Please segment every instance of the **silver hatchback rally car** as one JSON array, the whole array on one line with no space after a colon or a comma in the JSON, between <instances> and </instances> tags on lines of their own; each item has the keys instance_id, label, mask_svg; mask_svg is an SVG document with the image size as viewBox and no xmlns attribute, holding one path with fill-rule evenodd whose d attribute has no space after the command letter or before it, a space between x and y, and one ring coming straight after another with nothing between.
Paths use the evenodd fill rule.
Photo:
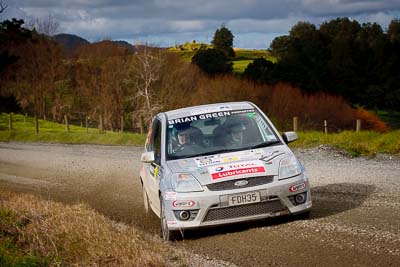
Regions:
<instances>
[{"instance_id":1,"label":"silver hatchback rally car","mask_svg":"<svg viewBox=\"0 0 400 267\"><path fill-rule=\"evenodd\" d=\"M255 104L248 102L231 102L190 107L161 113L155 116L145 144L145 151L141 157L142 165L140 176L143 187L144 206L147 213L151 209L160 219L163 238L168 240L188 229L254 220L281 215L308 213L312 205L308 176L304 168L286 144L297 139L296 132L286 132L281 136L264 113Z\"/></svg>"}]
</instances>

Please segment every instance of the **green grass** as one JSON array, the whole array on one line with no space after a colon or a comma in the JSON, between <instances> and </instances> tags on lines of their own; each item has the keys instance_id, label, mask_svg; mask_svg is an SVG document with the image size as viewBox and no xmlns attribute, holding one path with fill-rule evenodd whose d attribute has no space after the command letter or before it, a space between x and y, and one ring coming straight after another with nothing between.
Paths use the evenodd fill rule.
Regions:
<instances>
[{"instance_id":1,"label":"green grass","mask_svg":"<svg viewBox=\"0 0 400 267\"><path fill-rule=\"evenodd\" d=\"M124 133L108 131L100 135L98 128L89 128L88 132L86 132L86 128L74 125L70 125L70 130L68 133L65 129L65 125L43 120L39 120L39 133L36 135L34 128L34 119L31 117L27 117L24 123L24 116L17 114L13 115L13 127L12 131L9 131L8 124L8 114L4 113L0 115L0 141L12 141L35 142L57 143L78 144L93 144L116 145L124 145L143 146L147 135L141 134L122 132Z\"/></svg>"},{"instance_id":2,"label":"green grass","mask_svg":"<svg viewBox=\"0 0 400 267\"><path fill-rule=\"evenodd\" d=\"M252 63L254 59L260 58L262 57L266 59L275 63L278 60L270 54L267 50L258 50L240 49L236 49L235 52L235 57L233 61L233 72L239 74L243 73L246 68L248 64Z\"/></svg>"},{"instance_id":3,"label":"green grass","mask_svg":"<svg viewBox=\"0 0 400 267\"><path fill-rule=\"evenodd\" d=\"M6 208L0 208L0 266L20 267L37 266L47 266L46 259L38 257L32 254L25 248L23 243L18 242L21 235L22 230L26 228L27 222L21 221L21 218L17 216L17 214Z\"/></svg>"},{"instance_id":4,"label":"green grass","mask_svg":"<svg viewBox=\"0 0 400 267\"><path fill-rule=\"evenodd\" d=\"M289 145L292 147L315 147L321 145L329 145L348 152L351 156L360 156L360 155L372 157L377 153L400 154L400 130L395 130L384 134L376 132L370 131L352 132L354 131L344 131L340 133L334 133L326 135L321 132L298 132L299 139Z\"/></svg>"},{"instance_id":5,"label":"green grass","mask_svg":"<svg viewBox=\"0 0 400 267\"><path fill-rule=\"evenodd\" d=\"M235 49L235 57L232 61L233 65L233 72L239 74L243 73L249 63L253 62L254 59L262 57L266 59L275 63L278 60L274 57L266 50L262 50L240 49ZM186 62L191 62L191 59L202 44L198 43L186 43L177 48L173 47L168 50L178 53ZM210 45L205 45L209 48L213 47Z\"/></svg>"}]
</instances>

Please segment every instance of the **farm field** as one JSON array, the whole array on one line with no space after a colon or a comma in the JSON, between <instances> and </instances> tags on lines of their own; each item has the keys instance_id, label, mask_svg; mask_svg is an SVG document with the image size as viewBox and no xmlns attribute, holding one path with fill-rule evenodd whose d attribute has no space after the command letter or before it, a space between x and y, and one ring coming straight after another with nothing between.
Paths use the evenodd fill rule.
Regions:
<instances>
[{"instance_id":1,"label":"farm field","mask_svg":"<svg viewBox=\"0 0 400 267\"><path fill-rule=\"evenodd\" d=\"M234 48L235 52L235 57L232 61L233 65L233 72L239 74L243 73L248 64L252 62L254 59L262 57L270 61L275 62L278 60L271 55L267 50L256 50L248 49ZM170 51L173 51L177 53L186 61L191 63L191 59L198 49L200 49L201 44L193 43L187 43L177 48L170 48ZM207 47L211 47L209 44Z\"/></svg>"}]
</instances>

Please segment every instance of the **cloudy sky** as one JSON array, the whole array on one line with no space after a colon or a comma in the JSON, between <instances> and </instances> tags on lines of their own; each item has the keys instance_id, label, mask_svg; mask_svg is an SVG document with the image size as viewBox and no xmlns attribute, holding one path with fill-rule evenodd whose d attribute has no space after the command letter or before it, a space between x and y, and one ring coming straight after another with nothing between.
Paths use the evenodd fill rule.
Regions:
<instances>
[{"instance_id":1,"label":"cloudy sky","mask_svg":"<svg viewBox=\"0 0 400 267\"><path fill-rule=\"evenodd\" d=\"M91 0L0 0L7 8L0 16L0 21L14 17L21 18L27 21L53 16L60 26L58 32L76 34L90 41L97 41L105 39L125 40L131 43L148 43L159 46L170 46L194 40L201 42L210 43L217 28L224 24L231 30L235 37L234 42L234 47L266 49L274 37L287 34L291 27L299 21L308 21L318 26L323 22L339 17L347 17L361 22L378 22L385 31L390 21L395 18L400 19L400 0L261 0Z\"/></svg>"}]
</instances>

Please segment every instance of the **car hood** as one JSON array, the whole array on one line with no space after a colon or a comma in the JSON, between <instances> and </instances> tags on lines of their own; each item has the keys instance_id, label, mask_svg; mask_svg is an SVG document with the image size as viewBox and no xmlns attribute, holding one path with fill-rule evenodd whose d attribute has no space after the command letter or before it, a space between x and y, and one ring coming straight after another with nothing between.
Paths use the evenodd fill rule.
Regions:
<instances>
[{"instance_id":1,"label":"car hood","mask_svg":"<svg viewBox=\"0 0 400 267\"><path fill-rule=\"evenodd\" d=\"M206 185L229 180L234 180L247 177L279 175L279 165L282 158L294 155L285 145L271 147L248 150L197 157L175 160L167 162L168 167L175 173L191 173L202 185Z\"/></svg>"}]
</instances>

